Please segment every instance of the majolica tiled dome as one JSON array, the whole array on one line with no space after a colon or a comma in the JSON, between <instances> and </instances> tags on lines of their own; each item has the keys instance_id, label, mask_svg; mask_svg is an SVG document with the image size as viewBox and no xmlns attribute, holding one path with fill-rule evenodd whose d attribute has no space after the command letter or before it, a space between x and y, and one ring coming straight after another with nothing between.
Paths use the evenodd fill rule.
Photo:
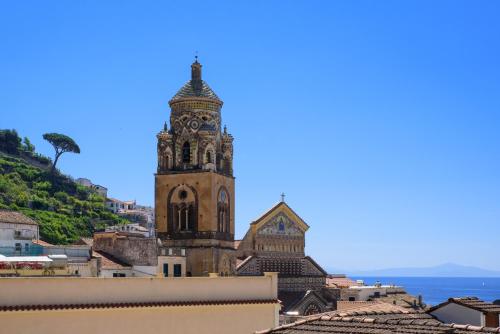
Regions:
<instances>
[{"instance_id":1,"label":"majolica tiled dome","mask_svg":"<svg viewBox=\"0 0 500 334\"><path fill-rule=\"evenodd\" d=\"M185 84L181 88L174 96L171 100L171 102L181 99L193 97L199 97L213 99L219 101L221 101L214 91L210 88L206 82L201 79L201 69L202 65L196 60L191 66L192 70L192 78Z\"/></svg>"}]
</instances>

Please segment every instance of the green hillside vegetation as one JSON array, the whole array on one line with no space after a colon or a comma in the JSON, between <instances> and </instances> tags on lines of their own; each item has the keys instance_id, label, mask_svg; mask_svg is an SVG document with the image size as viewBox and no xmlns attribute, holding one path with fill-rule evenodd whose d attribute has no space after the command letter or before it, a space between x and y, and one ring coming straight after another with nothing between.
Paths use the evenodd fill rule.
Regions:
<instances>
[{"instance_id":1,"label":"green hillside vegetation","mask_svg":"<svg viewBox=\"0 0 500 334\"><path fill-rule=\"evenodd\" d=\"M41 239L54 244L69 244L82 237L91 237L94 231L103 229L107 225L123 224L126 220L114 214L106 209L104 203L105 199L92 190L77 184L70 178L56 171L53 175L50 170L51 160L34 152L34 146L31 151L26 150L27 137L24 144L20 139L12 140L12 133L8 134L11 138L10 144L6 145L5 136L6 131L11 132L15 130L0 130L0 208L10 209L19 211L36 220L40 225L40 233ZM14 141L18 143L17 150L12 149ZM10 151L5 150L7 145Z\"/></svg>"}]
</instances>

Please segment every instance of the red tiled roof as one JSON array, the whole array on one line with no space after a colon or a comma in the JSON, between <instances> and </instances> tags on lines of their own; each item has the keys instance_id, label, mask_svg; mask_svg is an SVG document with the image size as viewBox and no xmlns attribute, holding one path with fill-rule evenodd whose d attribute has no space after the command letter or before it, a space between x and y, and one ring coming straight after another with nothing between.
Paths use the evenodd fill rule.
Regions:
<instances>
[{"instance_id":1,"label":"red tiled roof","mask_svg":"<svg viewBox=\"0 0 500 334\"><path fill-rule=\"evenodd\" d=\"M361 316L342 316L321 314L314 316L275 328L256 332L256 334L283 333L303 334L324 333L351 334L351 333L362 334L453 334L491 333L500 333L500 328L491 328L467 325L447 324L442 323L432 318L412 318L411 315L425 315L425 313L415 313L405 314L401 317L397 317L398 313L379 313L373 312L372 316L368 314Z\"/></svg>"},{"instance_id":2,"label":"red tiled roof","mask_svg":"<svg viewBox=\"0 0 500 334\"><path fill-rule=\"evenodd\" d=\"M476 297L464 297L460 298L451 298L445 302L435 306L428 310L429 313L437 309L450 303L454 303L476 310L482 312L488 312L500 314L500 305L498 305L480 300Z\"/></svg>"},{"instance_id":3,"label":"red tiled roof","mask_svg":"<svg viewBox=\"0 0 500 334\"><path fill-rule=\"evenodd\" d=\"M194 306L215 305L225 305L248 304L277 304L279 301L271 299L272 300L231 300L209 301L197 301L175 302L156 302L122 303L84 304L70 304L48 305L28 305L6 306L0 306L0 312L29 311L42 311L57 310L80 309L94 309L117 308L133 308L156 307Z\"/></svg>"},{"instance_id":4,"label":"red tiled roof","mask_svg":"<svg viewBox=\"0 0 500 334\"><path fill-rule=\"evenodd\" d=\"M32 243L35 244L42 246L53 246L53 244L51 244L42 240L38 239L40 240L33 239L35 240L32 240Z\"/></svg>"},{"instance_id":5,"label":"red tiled roof","mask_svg":"<svg viewBox=\"0 0 500 334\"><path fill-rule=\"evenodd\" d=\"M330 287L345 288L347 288L353 286L359 286L359 284L353 280L347 277L327 277L326 280L326 285Z\"/></svg>"},{"instance_id":6,"label":"red tiled roof","mask_svg":"<svg viewBox=\"0 0 500 334\"><path fill-rule=\"evenodd\" d=\"M104 269L128 269L132 267L128 264L116 258L111 255L101 251L93 251L93 256L101 258L101 268Z\"/></svg>"},{"instance_id":7,"label":"red tiled roof","mask_svg":"<svg viewBox=\"0 0 500 334\"><path fill-rule=\"evenodd\" d=\"M0 222L10 223L21 224L34 225L38 225L38 223L34 220L30 218L23 214L23 213L10 210L0 209Z\"/></svg>"},{"instance_id":8,"label":"red tiled roof","mask_svg":"<svg viewBox=\"0 0 500 334\"><path fill-rule=\"evenodd\" d=\"M391 304L379 301L337 301L337 309L336 314L345 313L348 315L352 315L351 311L352 312L388 312L386 313L395 312L400 312L404 314L408 314L412 312L407 309L401 306Z\"/></svg>"}]
</instances>

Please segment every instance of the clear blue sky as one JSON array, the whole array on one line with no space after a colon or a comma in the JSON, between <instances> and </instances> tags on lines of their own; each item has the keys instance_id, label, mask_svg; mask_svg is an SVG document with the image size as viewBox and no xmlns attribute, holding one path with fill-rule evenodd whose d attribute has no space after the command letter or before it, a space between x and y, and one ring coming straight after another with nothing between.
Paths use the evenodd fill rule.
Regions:
<instances>
[{"instance_id":1,"label":"clear blue sky","mask_svg":"<svg viewBox=\"0 0 500 334\"><path fill-rule=\"evenodd\" d=\"M14 128L32 140L40 152L52 156L52 148L40 138L44 132L61 132L74 138L81 146L82 154L61 156L60 169L75 177L86 177L109 188L109 196L153 205L156 158L156 135L169 115L168 101L188 78L196 49L204 66L204 78L224 101L223 121L235 138L236 212L237 237L244 235L249 223L277 202L284 191L288 202L311 227L307 235L307 252L325 267L356 269L432 265L448 261L500 270L500 1L262 1L229 2L163 1L5 1L0 4L0 128Z\"/></svg>"}]
</instances>

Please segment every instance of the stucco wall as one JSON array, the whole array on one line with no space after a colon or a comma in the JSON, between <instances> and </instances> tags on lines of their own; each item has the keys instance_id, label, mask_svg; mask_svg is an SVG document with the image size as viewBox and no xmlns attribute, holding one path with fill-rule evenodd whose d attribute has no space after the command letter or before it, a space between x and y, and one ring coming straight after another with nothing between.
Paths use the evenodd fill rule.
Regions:
<instances>
[{"instance_id":1,"label":"stucco wall","mask_svg":"<svg viewBox=\"0 0 500 334\"><path fill-rule=\"evenodd\" d=\"M5 311L0 309L0 333L78 333L142 333L248 333L277 326L279 306L277 302L277 273L267 273L260 277L197 277L173 278L0 278L0 306L42 305L97 304L134 303L135 305L124 307L118 307L38 310L22 311ZM148 307L136 304L150 302L174 303L170 305ZM175 303L190 303L194 303L182 306Z\"/></svg>"},{"instance_id":2,"label":"stucco wall","mask_svg":"<svg viewBox=\"0 0 500 334\"><path fill-rule=\"evenodd\" d=\"M23 248L25 243L31 244L31 239L38 239L38 225L21 224L13 223L0 222L0 247L14 247L16 243L21 243ZM16 237L15 233L17 230L20 234L20 238Z\"/></svg>"},{"instance_id":3,"label":"stucco wall","mask_svg":"<svg viewBox=\"0 0 500 334\"><path fill-rule=\"evenodd\" d=\"M430 313L434 316L439 320L446 323L466 324L478 326L484 326L484 316L481 311L474 310L454 303L450 303L435 310Z\"/></svg>"},{"instance_id":4,"label":"stucco wall","mask_svg":"<svg viewBox=\"0 0 500 334\"><path fill-rule=\"evenodd\" d=\"M267 274L267 276L251 277L196 277L174 278L67 278L0 278L0 306L25 305L101 303L138 302L177 302L230 300L235 301L277 299L277 274Z\"/></svg>"},{"instance_id":5,"label":"stucco wall","mask_svg":"<svg viewBox=\"0 0 500 334\"><path fill-rule=\"evenodd\" d=\"M172 333L195 334L202 333L235 334L240 333L249 334L256 331L277 326L277 305L271 304L251 304L247 305L225 305L170 307L138 308L115 308L92 310L46 311L32 312L0 312L1 333L8 333L38 334L42 333L61 334L115 333L126 334Z\"/></svg>"}]
</instances>

